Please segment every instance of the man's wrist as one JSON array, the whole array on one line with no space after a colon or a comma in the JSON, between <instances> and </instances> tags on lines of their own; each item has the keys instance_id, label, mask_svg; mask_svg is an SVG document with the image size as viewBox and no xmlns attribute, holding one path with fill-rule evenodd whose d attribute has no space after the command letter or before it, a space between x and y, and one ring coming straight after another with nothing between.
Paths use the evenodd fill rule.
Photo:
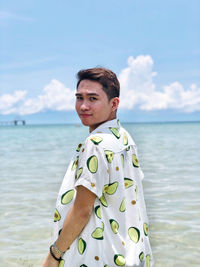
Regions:
<instances>
[{"instance_id":1,"label":"man's wrist","mask_svg":"<svg viewBox=\"0 0 200 267\"><path fill-rule=\"evenodd\" d=\"M53 246L52 247L52 251L54 255L58 258L60 258L61 257L59 253L57 252Z\"/></svg>"},{"instance_id":2,"label":"man's wrist","mask_svg":"<svg viewBox=\"0 0 200 267\"><path fill-rule=\"evenodd\" d=\"M51 245L50 248L50 254L52 258L58 262L60 262L61 258L62 259L59 253L54 249L53 245Z\"/></svg>"},{"instance_id":3,"label":"man's wrist","mask_svg":"<svg viewBox=\"0 0 200 267\"><path fill-rule=\"evenodd\" d=\"M63 257L63 256L65 252L62 252L57 246L55 241L52 246L54 251L56 251L56 253L60 256L58 257Z\"/></svg>"}]
</instances>

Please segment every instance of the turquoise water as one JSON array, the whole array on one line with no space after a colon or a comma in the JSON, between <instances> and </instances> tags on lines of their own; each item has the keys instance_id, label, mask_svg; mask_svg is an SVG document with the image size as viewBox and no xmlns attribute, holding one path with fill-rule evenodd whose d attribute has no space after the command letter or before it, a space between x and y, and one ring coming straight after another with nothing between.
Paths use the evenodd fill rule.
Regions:
<instances>
[{"instance_id":1,"label":"turquoise water","mask_svg":"<svg viewBox=\"0 0 200 267\"><path fill-rule=\"evenodd\" d=\"M53 216L55 203L58 191L73 151L78 143L88 135L88 129L81 126L68 125L30 126L0 126L0 196L1 200L0 211L0 267L40 266L51 244ZM132 135L138 147L140 161L145 177L143 184L148 214L150 222L151 242L156 267L200 266L200 240L199 236L200 230L200 129L200 123L157 123L153 124L127 124L123 125Z\"/></svg>"}]
</instances>

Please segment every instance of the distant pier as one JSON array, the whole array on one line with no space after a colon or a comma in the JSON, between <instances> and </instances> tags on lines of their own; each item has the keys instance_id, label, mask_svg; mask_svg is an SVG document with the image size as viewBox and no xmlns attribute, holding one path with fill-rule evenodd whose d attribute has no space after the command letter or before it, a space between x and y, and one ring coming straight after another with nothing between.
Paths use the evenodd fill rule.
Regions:
<instances>
[{"instance_id":1,"label":"distant pier","mask_svg":"<svg viewBox=\"0 0 200 267\"><path fill-rule=\"evenodd\" d=\"M25 120L21 120L15 119L17 120L9 121L0 121L0 126L15 125L15 126L20 125L26 125L26 121Z\"/></svg>"}]
</instances>

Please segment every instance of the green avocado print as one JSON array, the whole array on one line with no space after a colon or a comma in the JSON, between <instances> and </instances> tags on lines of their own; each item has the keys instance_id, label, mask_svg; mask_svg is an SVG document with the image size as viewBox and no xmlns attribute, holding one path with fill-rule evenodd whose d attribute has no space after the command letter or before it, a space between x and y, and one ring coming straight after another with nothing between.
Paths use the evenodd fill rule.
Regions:
<instances>
[{"instance_id":1,"label":"green avocado print","mask_svg":"<svg viewBox=\"0 0 200 267\"><path fill-rule=\"evenodd\" d=\"M144 234L147 236L148 236L148 225L149 224L145 223L143 225Z\"/></svg>"},{"instance_id":2,"label":"green avocado print","mask_svg":"<svg viewBox=\"0 0 200 267\"><path fill-rule=\"evenodd\" d=\"M117 121L118 126L121 127L121 125L119 119Z\"/></svg>"},{"instance_id":3,"label":"green avocado print","mask_svg":"<svg viewBox=\"0 0 200 267\"><path fill-rule=\"evenodd\" d=\"M82 144L79 144L76 150L78 152L80 152L80 150L82 146Z\"/></svg>"},{"instance_id":4,"label":"green avocado print","mask_svg":"<svg viewBox=\"0 0 200 267\"><path fill-rule=\"evenodd\" d=\"M108 184L108 189L107 187L106 193L110 195L114 194L116 191L118 186L118 182L113 182L115 183Z\"/></svg>"},{"instance_id":5,"label":"green avocado print","mask_svg":"<svg viewBox=\"0 0 200 267\"><path fill-rule=\"evenodd\" d=\"M132 157L132 162L134 167L138 168L139 166L138 158L137 158L136 154L133 154Z\"/></svg>"},{"instance_id":6,"label":"green avocado print","mask_svg":"<svg viewBox=\"0 0 200 267\"><path fill-rule=\"evenodd\" d=\"M61 203L64 205L65 205L71 202L74 196L75 190L73 189L71 190L69 190L62 195L61 199Z\"/></svg>"},{"instance_id":7,"label":"green avocado print","mask_svg":"<svg viewBox=\"0 0 200 267\"><path fill-rule=\"evenodd\" d=\"M86 243L81 237L78 241L78 250L81 255L83 254L86 248Z\"/></svg>"},{"instance_id":8,"label":"green avocado print","mask_svg":"<svg viewBox=\"0 0 200 267\"><path fill-rule=\"evenodd\" d=\"M105 150L104 153L105 151L106 158L109 164L110 163L111 163L114 157L114 153L113 152L109 150Z\"/></svg>"},{"instance_id":9,"label":"green avocado print","mask_svg":"<svg viewBox=\"0 0 200 267\"><path fill-rule=\"evenodd\" d=\"M121 135L120 134L118 128L110 127L109 126L110 131L115 135L115 137L119 139Z\"/></svg>"},{"instance_id":10,"label":"green avocado print","mask_svg":"<svg viewBox=\"0 0 200 267\"><path fill-rule=\"evenodd\" d=\"M150 267L150 255L148 253L146 256L146 266L149 267Z\"/></svg>"},{"instance_id":11,"label":"green avocado print","mask_svg":"<svg viewBox=\"0 0 200 267\"><path fill-rule=\"evenodd\" d=\"M143 261L144 257L144 252L142 252L139 254L139 258L141 262Z\"/></svg>"},{"instance_id":12,"label":"green avocado print","mask_svg":"<svg viewBox=\"0 0 200 267\"><path fill-rule=\"evenodd\" d=\"M92 237L98 240L102 240L103 238L103 232L102 228L98 227L93 231L92 236Z\"/></svg>"},{"instance_id":13,"label":"green avocado print","mask_svg":"<svg viewBox=\"0 0 200 267\"><path fill-rule=\"evenodd\" d=\"M83 264L79 267L89 267L87 265Z\"/></svg>"},{"instance_id":14,"label":"green avocado print","mask_svg":"<svg viewBox=\"0 0 200 267\"><path fill-rule=\"evenodd\" d=\"M101 221L102 225L102 231L104 231L104 223L102 222Z\"/></svg>"},{"instance_id":15,"label":"green avocado print","mask_svg":"<svg viewBox=\"0 0 200 267\"><path fill-rule=\"evenodd\" d=\"M61 218L61 216L57 209L55 209L54 218L54 222L56 222L60 220Z\"/></svg>"},{"instance_id":16,"label":"green avocado print","mask_svg":"<svg viewBox=\"0 0 200 267\"><path fill-rule=\"evenodd\" d=\"M130 150L130 146L129 145L126 149L126 151L129 151Z\"/></svg>"},{"instance_id":17,"label":"green avocado print","mask_svg":"<svg viewBox=\"0 0 200 267\"><path fill-rule=\"evenodd\" d=\"M124 212L126 209L125 202L125 198L124 198L121 203L120 206L119 210L122 212Z\"/></svg>"},{"instance_id":18,"label":"green avocado print","mask_svg":"<svg viewBox=\"0 0 200 267\"><path fill-rule=\"evenodd\" d=\"M119 226L118 222L113 219L111 219L109 220L111 228L114 234L117 234L118 232Z\"/></svg>"},{"instance_id":19,"label":"green avocado print","mask_svg":"<svg viewBox=\"0 0 200 267\"><path fill-rule=\"evenodd\" d=\"M89 139L95 144L96 145L97 145L102 142L103 139L102 138L98 136L95 136Z\"/></svg>"},{"instance_id":20,"label":"green avocado print","mask_svg":"<svg viewBox=\"0 0 200 267\"><path fill-rule=\"evenodd\" d=\"M124 178L124 183L125 189L129 188L129 187L133 186L134 182L132 179L128 178Z\"/></svg>"},{"instance_id":21,"label":"green avocado print","mask_svg":"<svg viewBox=\"0 0 200 267\"><path fill-rule=\"evenodd\" d=\"M128 230L128 234L131 240L136 243L139 241L140 237L140 233L139 229L138 229L135 227L130 227Z\"/></svg>"},{"instance_id":22,"label":"green avocado print","mask_svg":"<svg viewBox=\"0 0 200 267\"><path fill-rule=\"evenodd\" d=\"M98 218L101 219L101 210L100 205L99 205L95 207L95 213Z\"/></svg>"},{"instance_id":23,"label":"green avocado print","mask_svg":"<svg viewBox=\"0 0 200 267\"><path fill-rule=\"evenodd\" d=\"M100 200L101 204L105 207L108 207L108 205L104 195L102 195L99 200Z\"/></svg>"},{"instance_id":24,"label":"green avocado print","mask_svg":"<svg viewBox=\"0 0 200 267\"><path fill-rule=\"evenodd\" d=\"M87 166L90 172L92 173L96 173L98 168L98 160L96 156L94 155L92 156L89 158L88 158L87 162Z\"/></svg>"},{"instance_id":25,"label":"green avocado print","mask_svg":"<svg viewBox=\"0 0 200 267\"><path fill-rule=\"evenodd\" d=\"M114 255L114 261L117 266L124 266L126 263L126 261L123 255L119 254L115 254L117 255Z\"/></svg>"},{"instance_id":26,"label":"green avocado print","mask_svg":"<svg viewBox=\"0 0 200 267\"><path fill-rule=\"evenodd\" d=\"M124 166L124 156L125 155L121 154L121 161L123 168Z\"/></svg>"},{"instance_id":27,"label":"green avocado print","mask_svg":"<svg viewBox=\"0 0 200 267\"><path fill-rule=\"evenodd\" d=\"M75 161L73 163L71 171L72 169L72 171L76 169L78 165L78 162L79 156L77 156Z\"/></svg>"},{"instance_id":28,"label":"green avocado print","mask_svg":"<svg viewBox=\"0 0 200 267\"><path fill-rule=\"evenodd\" d=\"M108 265L104 265L104 267L110 267Z\"/></svg>"},{"instance_id":29,"label":"green avocado print","mask_svg":"<svg viewBox=\"0 0 200 267\"><path fill-rule=\"evenodd\" d=\"M107 192L109 184L105 184L107 185L104 185L102 192L103 194Z\"/></svg>"},{"instance_id":30,"label":"green avocado print","mask_svg":"<svg viewBox=\"0 0 200 267\"><path fill-rule=\"evenodd\" d=\"M79 179L79 178L81 175L83 171L83 168L79 168L75 177L75 179Z\"/></svg>"},{"instance_id":31,"label":"green avocado print","mask_svg":"<svg viewBox=\"0 0 200 267\"><path fill-rule=\"evenodd\" d=\"M124 133L123 139L123 143L124 145L128 145L128 139L126 133Z\"/></svg>"},{"instance_id":32,"label":"green avocado print","mask_svg":"<svg viewBox=\"0 0 200 267\"><path fill-rule=\"evenodd\" d=\"M57 267L64 267L65 262L66 261L62 259L59 263L59 266Z\"/></svg>"}]
</instances>

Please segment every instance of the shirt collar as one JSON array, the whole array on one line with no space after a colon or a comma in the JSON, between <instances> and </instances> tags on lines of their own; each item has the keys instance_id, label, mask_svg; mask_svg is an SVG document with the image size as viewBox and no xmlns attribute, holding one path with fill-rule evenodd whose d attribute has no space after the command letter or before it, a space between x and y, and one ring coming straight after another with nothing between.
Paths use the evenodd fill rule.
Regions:
<instances>
[{"instance_id":1,"label":"shirt collar","mask_svg":"<svg viewBox=\"0 0 200 267\"><path fill-rule=\"evenodd\" d=\"M102 132L101 131L103 132L105 129L106 128L112 127L113 128L120 128L120 123L118 119L112 119L114 120L110 120L105 122L101 124L94 130L90 133L91 134L89 135L94 134L98 132Z\"/></svg>"}]
</instances>

